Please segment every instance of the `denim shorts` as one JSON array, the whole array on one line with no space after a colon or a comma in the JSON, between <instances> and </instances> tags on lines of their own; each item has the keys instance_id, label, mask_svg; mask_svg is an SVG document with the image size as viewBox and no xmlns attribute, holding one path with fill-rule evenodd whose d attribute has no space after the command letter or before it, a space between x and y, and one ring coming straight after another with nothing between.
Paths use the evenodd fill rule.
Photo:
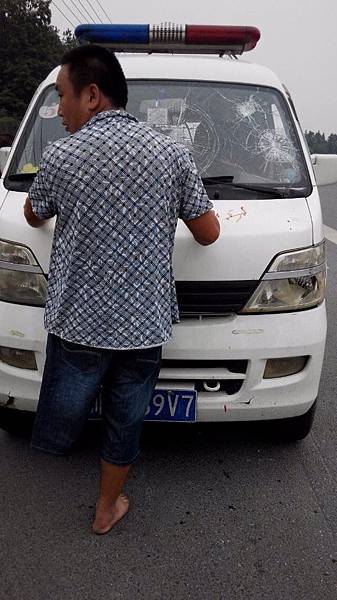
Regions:
<instances>
[{"instance_id":1,"label":"denim shorts","mask_svg":"<svg viewBox=\"0 0 337 600\"><path fill-rule=\"evenodd\" d=\"M139 441L143 419L150 401L159 374L162 348L158 346L144 349L122 350L101 349L81 345L66 341L50 333L47 342L47 351L38 407L32 437L32 447L50 453L62 455L68 453L78 438L90 414L91 408L100 394L102 399L102 420L103 424L101 454L102 459L118 466L128 465L135 461L139 453Z\"/></svg>"}]
</instances>

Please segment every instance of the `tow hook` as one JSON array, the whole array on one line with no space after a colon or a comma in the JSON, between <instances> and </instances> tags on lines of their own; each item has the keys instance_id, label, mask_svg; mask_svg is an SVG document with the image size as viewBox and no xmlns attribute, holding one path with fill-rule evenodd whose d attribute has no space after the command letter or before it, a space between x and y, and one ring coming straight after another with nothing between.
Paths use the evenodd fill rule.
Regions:
<instances>
[{"instance_id":1,"label":"tow hook","mask_svg":"<svg viewBox=\"0 0 337 600\"><path fill-rule=\"evenodd\" d=\"M221 385L220 381L203 381L203 387L205 391L210 392L217 392L220 390L221 386Z\"/></svg>"}]
</instances>

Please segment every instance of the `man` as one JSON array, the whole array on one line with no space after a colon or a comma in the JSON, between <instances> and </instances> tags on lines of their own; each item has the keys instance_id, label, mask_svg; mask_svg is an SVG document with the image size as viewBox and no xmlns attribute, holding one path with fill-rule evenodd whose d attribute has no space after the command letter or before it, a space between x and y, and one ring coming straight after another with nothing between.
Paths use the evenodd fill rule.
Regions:
<instances>
[{"instance_id":1,"label":"man","mask_svg":"<svg viewBox=\"0 0 337 600\"><path fill-rule=\"evenodd\" d=\"M159 373L161 348L171 337L172 323L178 319L177 305L172 270L172 254L177 218L182 218L198 243L205 245L215 242L219 234L219 225L187 149L143 125L125 111L127 100L127 86L120 64L112 52L97 46L84 46L72 50L64 56L56 84L59 100L59 113L70 136L47 147L24 208L25 219L33 227L42 226L46 219L57 216L51 257L45 318L45 325L48 332L47 354L32 442L34 448L63 455L74 443L88 417L94 399L102 392L103 432L101 455L101 479L93 530L97 534L107 533L128 510L128 500L121 492L130 466L138 456L141 425Z\"/></svg>"}]
</instances>

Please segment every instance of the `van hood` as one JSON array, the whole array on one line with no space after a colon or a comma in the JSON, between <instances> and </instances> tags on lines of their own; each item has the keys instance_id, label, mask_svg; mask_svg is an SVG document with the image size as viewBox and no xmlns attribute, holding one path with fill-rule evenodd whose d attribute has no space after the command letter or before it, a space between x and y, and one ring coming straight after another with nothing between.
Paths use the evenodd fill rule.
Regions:
<instances>
[{"instance_id":1,"label":"van hood","mask_svg":"<svg viewBox=\"0 0 337 600\"><path fill-rule=\"evenodd\" d=\"M276 255L285 251L309 246L313 244L311 215L305 198L295 198L297 199L243 200L236 201L222 200L213 204L221 225L221 234L217 241L208 247L202 247L193 240L182 221L178 224L174 254L175 275L177 280L199 280L210 281L225 280L229 281L242 280L258 280Z\"/></svg>"},{"instance_id":2,"label":"van hood","mask_svg":"<svg viewBox=\"0 0 337 600\"><path fill-rule=\"evenodd\" d=\"M221 233L219 239L212 245L204 248L195 242L184 223L179 221L177 228L174 255L174 270L176 279L182 281L215 281L258 280L262 275L274 257L280 252L309 246L313 244L311 215L305 198L290 199L234 200L214 201L214 207L221 224ZM31 228L25 221L23 214L23 206L26 194L10 191L0 211L0 238L21 243L29 247L33 252L44 272L48 272L50 254L54 224L54 218L41 228Z\"/></svg>"}]
</instances>

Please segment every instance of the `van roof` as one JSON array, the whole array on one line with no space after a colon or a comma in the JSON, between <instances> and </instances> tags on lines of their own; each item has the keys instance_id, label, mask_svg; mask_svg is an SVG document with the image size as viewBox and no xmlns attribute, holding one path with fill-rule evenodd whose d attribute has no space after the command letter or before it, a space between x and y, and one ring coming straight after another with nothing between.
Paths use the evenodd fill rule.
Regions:
<instances>
[{"instance_id":1,"label":"van roof","mask_svg":"<svg viewBox=\"0 0 337 600\"><path fill-rule=\"evenodd\" d=\"M246 61L225 56L221 57L195 54L191 55L149 54L136 54L118 53L117 55L125 73L127 79L156 79L208 81L227 82L268 86L284 91L282 84L275 74L268 68ZM55 83L59 66L50 73L44 84Z\"/></svg>"}]
</instances>

